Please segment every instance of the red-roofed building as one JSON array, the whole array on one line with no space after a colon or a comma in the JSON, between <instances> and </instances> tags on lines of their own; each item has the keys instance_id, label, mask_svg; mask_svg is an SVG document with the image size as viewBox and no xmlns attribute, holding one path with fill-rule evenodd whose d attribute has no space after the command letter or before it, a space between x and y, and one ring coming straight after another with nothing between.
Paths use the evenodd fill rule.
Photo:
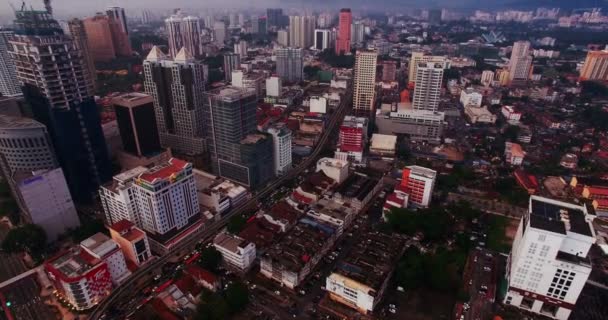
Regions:
<instances>
[{"instance_id":1,"label":"red-roofed building","mask_svg":"<svg viewBox=\"0 0 608 320\"><path fill-rule=\"evenodd\" d=\"M148 240L146 233L137 227L131 222L127 220L121 220L109 227L111 238L118 243L125 256L126 260L138 266L147 261L152 257Z\"/></svg>"},{"instance_id":2,"label":"red-roofed building","mask_svg":"<svg viewBox=\"0 0 608 320\"><path fill-rule=\"evenodd\" d=\"M239 233L239 237L244 239L250 242L255 244L256 248L264 248L270 246L274 242L275 236L281 232L280 227L276 225L271 223L267 220L262 218L257 218L252 221L248 222L243 230Z\"/></svg>"},{"instance_id":3,"label":"red-roofed building","mask_svg":"<svg viewBox=\"0 0 608 320\"><path fill-rule=\"evenodd\" d=\"M513 174L516 180L521 187L525 189L528 193L532 195L533 194L538 190L538 182L535 176L528 174L524 171L521 169L516 169Z\"/></svg>"},{"instance_id":4,"label":"red-roofed building","mask_svg":"<svg viewBox=\"0 0 608 320\"><path fill-rule=\"evenodd\" d=\"M185 273L191 276L197 284L213 292L215 292L221 288L221 284L220 280L217 276L210 272L196 265L191 264L186 267Z\"/></svg>"},{"instance_id":5,"label":"red-roofed building","mask_svg":"<svg viewBox=\"0 0 608 320\"><path fill-rule=\"evenodd\" d=\"M351 116L346 116L340 128L337 153L341 154L341 156L336 156L336 158L359 163L362 161L363 153L367 139L368 123L368 118L359 118Z\"/></svg>"}]
</instances>

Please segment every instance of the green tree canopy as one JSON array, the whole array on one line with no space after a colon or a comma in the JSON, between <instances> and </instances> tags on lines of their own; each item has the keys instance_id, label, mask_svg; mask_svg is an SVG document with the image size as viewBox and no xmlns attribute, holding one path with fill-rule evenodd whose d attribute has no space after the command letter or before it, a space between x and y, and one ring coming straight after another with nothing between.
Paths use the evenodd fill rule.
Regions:
<instances>
[{"instance_id":1,"label":"green tree canopy","mask_svg":"<svg viewBox=\"0 0 608 320\"><path fill-rule=\"evenodd\" d=\"M201 267L211 271L217 271L221 262L222 258L221 254L215 247L211 246L202 250L201 255L199 260L199 264Z\"/></svg>"},{"instance_id":2,"label":"green tree canopy","mask_svg":"<svg viewBox=\"0 0 608 320\"><path fill-rule=\"evenodd\" d=\"M227 225L227 231L233 234L237 234L245 227L247 220L246 218L240 215L237 215L230 218L228 223Z\"/></svg>"},{"instance_id":3,"label":"green tree canopy","mask_svg":"<svg viewBox=\"0 0 608 320\"><path fill-rule=\"evenodd\" d=\"M226 299L231 311L236 312L244 310L249 302L249 292L247 287L242 283L238 282L234 282L227 287L226 294Z\"/></svg>"},{"instance_id":4,"label":"green tree canopy","mask_svg":"<svg viewBox=\"0 0 608 320\"><path fill-rule=\"evenodd\" d=\"M33 255L39 255L43 253L46 247L47 236L45 231L40 226L33 224L26 224L10 230L2 243L2 248L5 252L12 253L17 253L25 251Z\"/></svg>"}]
</instances>

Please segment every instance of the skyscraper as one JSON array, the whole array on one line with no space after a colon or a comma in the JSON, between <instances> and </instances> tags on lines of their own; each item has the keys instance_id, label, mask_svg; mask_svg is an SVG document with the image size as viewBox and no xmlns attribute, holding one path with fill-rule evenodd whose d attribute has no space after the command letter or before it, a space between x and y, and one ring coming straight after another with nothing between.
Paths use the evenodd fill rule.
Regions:
<instances>
[{"instance_id":1,"label":"skyscraper","mask_svg":"<svg viewBox=\"0 0 608 320\"><path fill-rule=\"evenodd\" d=\"M346 8L341 9L339 16L338 34L337 36L335 49L337 55L344 54L350 52L351 44L351 34L352 14L350 9Z\"/></svg>"},{"instance_id":2,"label":"skyscraper","mask_svg":"<svg viewBox=\"0 0 608 320\"><path fill-rule=\"evenodd\" d=\"M446 67L446 63L434 62L430 62L426 63L419 63L417 67L416 78L416 85L414 91L412 106L414 110L420 110L437 111L439 107L441 88L444 70Z\"/></svg>"},{"instance_id":3,"label":"skyscraper","mask_svg":"<svg viewBox=\"0 0 608 320\"><path fill-rule=\"evenodd\" d=\"M277 27L281 26L281 21L283 14L283 10L280 8L268 8L267 11L267 17L268 27Z\"/></svg>"},{"instance_id":4,"label":"skyscraper","mask_svg":"<svg viewBox=\"0 0 608 320\"><path fill-rule=\"evenodd\" d=\"M306 49L311 47L314 42L314 31L316 24L316 18L313 16L289 16L289 46L296 48L302 48Z\"/></svg>"},{"instance_id":5,"label":"skyscraper","mask_svg":"<svg viewBox=\"0 0 608 320\"><path fill-rule=\"evenodd\" d=\"M201 28L199 17L189 16L184 17L180 11L165 20L165 26L167 31L169 48L169 54L171 57L175 57L182 47L185 47L190 53L196 57L202 55Z\"/></svg>"},{"instance_id":6,"label":"skyscraper","mask_svg":"<svg viewBox=\"0 0 608 320\"><path fill-rule=\"evenodd\" d=\"M232 72L235 70L239 69L240 65L240 57L238 54L232 53L226 53L228 54L224 54L224 65L225 80L228 82L232 81Z\"/></svg>"},{"instance_id":7,"label":"skyscraper","mask_svg":"<svg viewBox=\"0 0 608 320\"><path fill-rule=\"evenodd\" d=\"M259 35L267 35L268 23L267 17L258 17L257 20L257 22L255 20L254 23L257 23L257 31L256 33Z\"/></svg>"},{"instance_id":8,"label":"skyscraper","mask_svg":"<svg viewBox=\"0 0 608 320\"><path fill-rule=\"evenodd\" d=\"M153 97L158 130L162 147L171 149L176 153L190 157L198 157L204 153L205 147L203 136L203 97L205 85L203 65L194 59L190 53L183 47L174 59L168 59L156 45L151 51L144 62L144 86L146 93Z\"/></svg>"},{"instance_id":9,"label":"skyscraper","mask_svg":"<svg viewBox=\"0 0 608 320\"><path fill-rule=\"evenodd\" d=\"M242 40L237 43L234 44L234 53L240 56L240 59L246 59L248 54L248 46L246 41Z\"/></svg>"},{"instance_id":10,"label":"skyscraper","mask_svg":"<svg viewBox=\"0 0 608 320\"><path fill-rule=\"evenodd\" d=\"M116 20L122 32L127 35L129 34L128 29L126 17L124 8L114 6L110 6L106 11L107 16L111 19Z\"/></svg>"},{"instance_id":11,"label":"skyscraper","mask_svg":"<svg viewBox=\"0 0 608 320\"><path fill-rule=\"evenodd\" d=\"M388 82L395 81L396 79L396 68L397 64L396 61L390 60L389 61L385 61L382 63L383 67L382 74L382 81L384 82Z\"/></svg>"},{"instance_id":12,"label":"skyscraper","mask_svg":"<svg viewBox=\"0 0 608 320\"><path fill-rule=\"evenodd\" d=\"M351 43L354 45L360 45L364 42L365 36L365 25L361 22L357 21L352 24L351 31Z\"/></svg>"},{"instance_id":13,"label":"skyscraper","mask_svg":"<svg viewBox=\"0 0 608 320\"><path fill-rule=\"evenodd\" d=\"M514 81L521 81L529 79L532 63L533 58L530 52L530 42L526 41L517 41L514 43L509 63L509 79L511 84Z\"/></svg>"},{"instance_id":14,"label":"skyscraper","mask_svg":"<svg viewBox=\"0 0 608 320\"><path fill-rule=\"evenodd\" d=\"M508 305L524 309L550 318L564 320L568 319L592 271L592 266L589 256L589 250L596 241L596 233L593 226L595 211L590 203L579 205L532 195L528 207L528 212L521 218L507 262L505 294L503 302Z\"/></svg>"},{"instance_id":15,"label":"skyscraper","mask_svg":"<svg viewBox=\"0 0 608 320\"><path fill-rule=\"evenodd\" d=\"M608 80L608 50L602 51L589 51L580 72L580 81L591 80L604 81Z\"/></svg>"},{"instance_id":16,"label":"skyscraper","mask_svg":"<svg viewBox=\"0 0 608 320\"><path fill-rule=\"evenodd\" d=\"M273 144L274 167L275 175L285 174L291 167L292 163L292 132L287 128L285 124L282 123L276 124L268 128L267 132L272 136Z\"/></svg>"},{"instance_id":17,"label":"skyscraper","mask_svg":"<svg viewBox=\"0 0 608 320\"><path fill-rule=\"evenodd\" d=\"M213 27L213 31L214 41L219 47L223 47L226 40L227 31L226 30L226 26L224 22L222 21L218 21L214 23Z\"/></svg>"},{"instance_id":18,"label":"skyscraper","mask_svg":"<svg viewBox=\"0 0 608 320\"><path fill-rule=\"evenodd\" d=\"M10 55L16 65L18 79L23 85L24 96L30 105L35 119L45 125L50 132L57 157L66 177L73 198L82 202L90 202L97 192L98 186L111 178L111 169L97 106L94 100L93 85L83 61L81 52L70 37L64 34L61 28L47 11L24 10L16 11L15 34L9 41L11 45Z\"/></svg>"},{"instance_id":19,"label":"skyscraper","mask_svg":"<svg viewBox=\"0 0 608 320\"><path fill-rule=\"evenodd\" d=\"M239 88L232 86L226 86L206 93L205 102L205 123L209 125L205 126L207 143L211 160L212 171L216 174L254 188L266 182L272 175L272 140L266 135L256 134L256 111L257 98L255 90L247 88Z\"/></svg>"},{"instance_id":20,"label":"skyscraper","mask_svg":"<svg viewBox=\"0 0 608 320\"><path fill-rule=\"evenodd\" d=\"M282 46L286 47L289 46L289 36L290 34L288 30L283 30L283 29L277 31L277 43Z\"/></svg>"},{"instance_id":21,"label":"skyscraper","mask_svg":"<svg viewBox=\"0 0 608 320\"><path fill-rule=\"evenodd\" d=\"M179 13L169 17L165 21L165 26L168 38L169 56L175 57L179 51L183 46L183 39L181 26L182 22L182 17Z\"/></svg>"},{"instance_id":22,"label":"skyscraper","mask_svg":"<svg viewBox=\"0 0 608 320\"><path fill-rule=\"evenodd\" d=\"M330 48L331 44L331 31L326 29L316 29L315 32L314 43L314 47L316 50L320 50L322 51L327 49Z\"/></svg>"},{"instance_id":23,"label":"skyscraper","mask_svg":"<svg viewBox=\"0 0 608 320\"><path fill-rule=\"evenodd\" d=\"M446 63L448 62L444 56L432 56L426 55L422 52L412 52L412 56L411 56L409 64L408 77L408 81L410 84L414 84L416 79L416 74L419 63L433 62ZM445 66L449 69L449 64Z\"/></svg>"},{"instance_id":24,"label":"skyscraper","mask_svg":"<svg viewBox=\"0 0 608 320\"><path fill-rule=\"evenodd\" d=\"M149 156L161 152L161 146L155 117L154 104L154 99L149 95L135 92L126 94L113 98L112 102L115 112L124 151L139 157Z\"/></svg>"},{"instance_id":25,"label":"skyscraper","mask_svg":"<svg viewBox=\"0 0 608 320\"><path fill-rule=\"evenodd\" d=\"M92 54L91 54L88 36L87 35L83 21L79 19L75 18L68 21L68 26L70 34L74 41L76 48L81 51L85 66L91 80L95 83L96 79L96 71Z\"/></svg>"},{"instance_id":26,"label":"skyscraper","mask_svg":"<svg viewBox=\"0 0 608 320\"><path fill-rule=\"evenodd\" d=\"M377 53L373 51L365 51L361 50L356 52L356 57L354 75L353 108L355 115L359 116L370 117L374 110L375 96L375 85L377 62Z\"/></svg>"},{"instance_id":27,"label":"skyscraper","mask_svg":"<svg viewBox=\"0 0 608 320\"><path fill-rule=\"evenodd\" d=\"M0 95L11 97L21 95L22 93L17 80L15 65L9 55L9 38L13 35L13 31L4 30L0 30Z\"/></svg>"},{"instance_id":28,"label":"skyscraper","mask_svg":"<svg viewBox=\"0 0 608 320\"><path fill-rule=\"evenodd\" d=\"M116 52L110 27L110 22L108 17L102 14L98 14L92 17L85 18L84 22L84 26L87 36L90 41L89 45L90 55L94 61L106 62L116 58Z\"/></svg>"},{"instance_id":29,"label":"skyscraper","mask_svg":"<svg viewBox=\"0 0 608 320\"><path fill-rule=\"evenodd\" d=\"M303 50L294 48L280 48L275 51L276 57L277 70L277 74L283 81L290 82L298 82L303 80Z\"/></svg>"}]
</instances>

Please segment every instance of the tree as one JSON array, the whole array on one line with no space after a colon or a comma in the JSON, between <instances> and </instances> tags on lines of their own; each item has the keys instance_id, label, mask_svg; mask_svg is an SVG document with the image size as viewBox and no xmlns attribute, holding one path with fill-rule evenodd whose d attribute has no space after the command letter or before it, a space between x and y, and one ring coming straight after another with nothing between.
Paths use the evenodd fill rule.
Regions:
<instances>
[{"instance_id":1,"label":"tree","mask_svg":"<svg viewBox=\"0 0 608 320\"><path fill-rule=\"evenodd\" d=\"M240 215L237 215L230 218L228 223L227 225L227 231L233 234L238 234L245 226L247 222L246 218Z\"/></svg>"},{"instance_id":2,"label":"tree","mask_svg":"<svg viewBox=\"0 0 608 320\"><path fill-rule=\"evenodd\" d=\"M0 216L4 216L8 217L13 225L17 225L20 221L19 208L16 202L13 198L10 198L0 203Z\"/></svg>"},{"instance_id":3,"label":"tree","mask_svg":"<svg viewBox=\"0 0 608 320\"><path fill-rule=\"evenodd\" d=\"M227 287L226 293L226 297L227 303L231 311L236 312L244 310L249 302L249 292L247 287L243 284L239 282L234 282Z\"/></svg>"},{"instance_id":4,"label":"tree","mask_svg":"<svg viewBox=\"0 0 608 320\"><path fill-rule=\"evenodd\" d=\"M97 233L107 233L108 232L104 224L101 220L95 219L88 216L80 216L81 223L80 227L70 230L68 233L74 242L80 242L88 238Z\"/></svg>"},{"instance_id":5,"label":"tree","mask_svg":"<svg viewBox=\"0 0 608 320\"><path fill-rule=\"evenodd\" d=\"M305 66L303 70L306 77L308 79L315 77L321 69L317 66Z\"/></svg>"},{"instance_id":6,"label":"tree","mask_svg":"<svg viewBox=\"0 0 608 320\"><path fill-rule=\"evenodd\" d=\"M47 236L45 231L40 226L33 224L26 224L10 230L2 243L2 248L5 252L12 253L17 253L25 251L34 256L42 255L46 247Z\"/></svg>"},{"instance_id":7,"label":"tree","mask_svg":"<svg viewBox=\"0 0 608 320\"><path fill-rule=\"evenodd\" d=\"M229 306L225 299L219 294L204 293L201 298L201 302L197 306L197 311L194 317L195 320L222 320L227 318L230 312Z\"/></svg>"},{"instance_id":8,"label":"tree","mask_svg":"<svg viewBox=\"0 0 608 320\"><path fill-rule=\"evenodd\" d=\"M199 260L199 264L201 267L210 271L217 271L221 262L222 258L221 254L216 248L212 246L202 250L201 255Z\"/></svg>"}]
</instances>

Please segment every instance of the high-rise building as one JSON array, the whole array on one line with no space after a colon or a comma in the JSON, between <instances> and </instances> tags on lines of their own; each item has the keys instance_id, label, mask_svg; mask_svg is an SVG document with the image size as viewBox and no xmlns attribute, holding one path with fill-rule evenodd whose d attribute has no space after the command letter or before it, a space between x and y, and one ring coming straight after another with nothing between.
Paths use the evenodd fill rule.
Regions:
<instances>
[{"instance_id":1,"label":"high-rise building","mask_svg":"<svg viewBox=\"0 0 608 320\"><path fill-rule=\"evenodd\" d=\"M127 33L123 29L123 25L120 18L110 14L109 19L109 23L112 39L117 56L121 56L128 57L132 55L132 50L129 38Z\"/></svg>"},{"instance_id":2,"label":"high-rise building","mask_svg":"<svg viewBox=\"0 0 608 320\"><path fill-rule=\"evenodd\" d=\"M365 51L361 50L356 53L354 76L353 107L354 115L370 117L374 111L375 97L375 85L377 62L377 53L373 51Z\"/></svg>"},{"instance_id":3,"label":"high-rise building","mask_svg":"<svg viewBox=\"0 0 608 320\"><path fill-rule=\"evenodd\" d=\"M288 129L285 124L276 124L268 128L267 132L272 136L273 143L274 169L275 175L280 175L284 174L291 169L292 161L292 135L291 130Z\"/></svg>"},{"instance_id":4,"label":"high-rise building","mask_svg":"<svg viewBox=\"0 0 608 320\"><path fill-rule=\"evenodd\" d=\"M336 152L336 158L339 159L348 161L352 163L361 163L363 160L363 153L366 145L368 133L368 118L362 117L346 116L340 128L339 134L338 145Z\"/></svg>"},{"instance_id":5,"label":"high-rise building","mask_svg":"<svg viewBox=\"0 0 608 320\"><path fill-rule=\"evenodd\" d=\"M283 10L280 8L268 8L267 11L268 27L280 27L283 14Z\"/></svg>"},{"instance_id":6,"label":"high-rise building","mask_svg":"<svg viewBox=\"0 0 608 320\"><path fill-rule=\"evenodd\" d=\"M446 68L446 63L432 62L427 63L419 63L417 67L416 78L416 83L414 91L412 106L414 110L420 110L437 111L439 106L444 69Z\"/></svg>"},{"instance_id":7,"label":"high-rise building","mask_svg":"<svg viewBox=\"0 0 608 320\"><path fill-rule=\"evenodd\" d=\"M193 58L185 48L181 49L174 59L167 58L158 48L154 47L144 62L144 86L146 93L153 97L158 129L162 148L171 148L172 152L190 157L198 157L204 153L205 149L203 126L203 104L205 83L204 82L204 66Z\"/></svg>"},{"instance_id":8,"label":"high-rise building","mask_svg":"<svg viewBox=\"0 0 608 320\"><path fill-rule=\"evenodd\" d=\"M507 263L506 278L508 284L503 302L507 305L511 305L550 318L564 320L568 319L592 271L592 265L588 256L590 248L596 241L596 236L592 222L595 217L594 210L589 204L578 205L532 195L528 207L528 211L521 219Z\"/></svg>"},{"instance_id":9,"label":"high-rise building","mask_svg":"<svg viewBox=\"0 0 608 320\"><path fill-rule=\"evenodd\" d=\"M514 43L509 63L509 79L511 84L515 81L521 81L528 80L530 75L533 57L530 53L530 41L517 41Z\"/></svg>"},{"instance_id":10,"label":"high-rise building","mask_svg":"<svg viewBox=\"0 0 608 320\"><path fill-rule=\"evenodd\" d=\"M314 42L314 48L321 51L325 50L331 47L331 31L326 29L316 29L315 31Z\"/></svg>"},{"instance_id":11,"label":"high-rise building","mask_svg":"<svg viewBox=\"0 0 608 320\"><path fill-rule=\"evenodd\" d=\"M9 38L13 35L13 31L3 30L0 29L0 95L11 97L22 95L21 89L17 80L15 64L9 55Z\"/></svg>"},{"instance_id":12,"label":"high-rise building","mask_svg":"<svg viewBox=\"0 0 608 320\"><path fill-rule=\"evenodd\" d=\"M424 208L428 207L431 201L437 175L436 171L424 167L416 166L407 166L403 171L401 184L409 195L409 204L418 208Z\"/></svg>"},{"instance_id":13,"label":"high-rise building","mask_svg":"<svg viewBox=\"0 0 608 320\"><path fill-rule=\"evenodd\" d=\"M79 227L79 220L63 172L58 166L48 131L44 125L32 119L0 115L0 165L11 190L18 205L21 210L23 222L39 224L46 232L49 241L54 241L58 235L64 233L70 228Z\"/></svg>"},{"instance_id":14,"label":"high-rise building","mask_svg":"<svg viewBox=\"0 0 608 320\"><path fill-rule=\"evenodd\" d=\"M303 80L303 50L294 48L280 48L275 51L276 59L277 70L277 74L283 81L290 82L298 82Z\"/></svg>"},{"instance_id":15,"label":"high-rise building","mask_svg":"<svg viewBox=\"0 0 608 320\"><path fill-rule=\"evenodd\" d=\"M230 14L229 15L229 28L236 28L238 24L238 17L236 13L232 13Z\"/></svg>"},{"instance_id":16,"label":"high-rise building","mask_svg":"<svg viewBox=\"0 0 608 320\"><path fill-rule=\"evenodd\" d=\"M279 77L273 76L266 79L266 95L272 97L280 97L282 92L282 81Z\"/></svg>"},{"instance_id":17,"label":"high-rise building","mask_svg":"<svg viewBox=\"0 0 608 320\"><path fill-rule=\"evenodd\" d=\"M382 64L383 68L382 73L382 81L385 82L391 82L396 80L396 75L397 65L396 61L388 60L389 61L384 61Z\"/></svg>"},{"instance_id":18,"label":"high-rise building","mask_svg":"<svg viewBox=\"0 0 608 320\"><path fill-rule=\"evenodd\" d=\"M138 157L150 156L162 152L155 115L154 100L150 95L135 92L117 96L112 100L122 142L123 150Z\"/></svg>"},{"instance_id":19,"label":"high-rise building","mask_svg":"<svg viewBox=\"0 0 608 320\"><path fill-rule=\"evenodd\" d=\"M128 35L129 33L127 23L127 21L124 8L113 6L108 8L106 11L107 16L111 19L116 21L118 23L120 31L125 34Z\"/></svg>"},{"instance_id":20,"label":"high-rise building","mask_svg":"<svg viewBox=\"0 0 608 320\"><path fill-rule=\"evenodd\" d=\"M603 51L592 51L588 52L584 63L581 69L580 74L580 80L582 81L591 80L604 81L608 80L608 49Z\"/></svg>"},{"instance_id":21,"label":"high-rise building","mask_svg":"<svg viewBox=\"0 0 608 320\"><path fill-rule=\"evenodd\" d=\"M446 63L450 62L443 56L430 56L426 55L422 52L412 52L412 56L411 56L409 64L408 77L408 81L410 84L414 84L416 78L417 68L420 63L433 62ZM447 64L445 68L449 68L449 64Z\"/></svg>"},{"instance_id":22,"label":"high-rise building","mask_svg":"<svg viewBox=\"0 0 608 320\"><path fill-rule=\"evenodd\" d=\"M149 24L152 20L153 19L152 14L149 10L143 10L141 13L141 23L144 24Z\"/></svg>"},{"instance_id":23,"label":"high-rise building","mask_svg":"<svg viewBox=\"0 0 608 320\"><path fill-rule=\"evenodd\" d=\"M354 45L362 45L365 39L365 26L362 22L358 21L359 22L354 22L351 27L351 44Z\"/></svg>"},{"instance_id":24,"label":"high-rise building","mask_svg":"<svg viewBox=\"0 0 608 320\"><path fill-rule=\"evenodd\" d=\"M95 259L106 262L112 283L117 286L127 278L131 273L127 267L124 255L117 243L106 235L102 233L97 233L92 236L84 240L80 244L80 248L83 250ZM77 294L77 300L80 298Z\"/></svg>"},{"instance_id":25,"label":"high-rise building","mask_svg":"<svg viewBox=\"0 0 608 320\"><path fill-rule=\"evenodd\" d=\"M317 24L319 28L330 28L333 22L333 15L330 13L322 13L318 15Z\"/></svg>"},{"instance_id":26,"label":"high-rise building","mask_svg":"<svg viewBox=\"0 0 608 320\"><path fill-rule=\"evenodd\" d=\"M277 31L277 43L282 46L286 47L289 46L289 36L290 34L288 30L287 30L282 29Z\"/></svg>"},{"instance_id":27,"label":"high-rise building","mask_svg":"<svg viewBox=\"0 0 608 320\"><path fill-rule=\"evenodd\" d=\"M429 24L433 25L437 25L441 24L442 18L442 10L438 9L430 9L432 10L428 10L428 20Z\"/></svg>"},{"instance_id":28,"label":"high-rise building","mask_svg":"<svg viewBox=\"0 0 608 320\"><path fill-rule=\"evenodd\" d=\"M183 16L181 12L178 12L165 20L165 27L168 35L169 53L170 57L175 57L181 49L184 46L194 57L202 55L201 29L200 20L198 17L190 16Z\"/></svg>"},{"instance_id":29,"label":"high-rise building","mask_svg":"<svg viewBox=\"0 0 608 320\"><path fill-rule=\"evenodd\" d=\"M243 60L247 58L248 54L248 46L246 41L242 40L237 43L234 44L234 53L240 56L240 59Z\"/></svg>"},{"instance_id":30,"label":"high-rise building","mask_svg":"<svg viewBox=\"0 0 608 320\"><path fill-rule=\"evenodd\" d=\"M227 53L225 54L224 55L224 62L223 66L225 75L225 80L228 82L232 81L232 73L234 70L238 70L240 67L240 55L239 55L235 53Z\"/></svg>"},{"instance_id":31,"label":"high-rise building","mask_svg":"<svg viewBox=\"0 0 608 320\"><path fill-rule=\"evenodd\" d=\"M246 88L240 88L232 86L226 86L206 93L205 104L205 114L206 132L207 144L211 160L212 171L216 174L254 188L266 182L272 175L272 142L270 138L264 135L256 134L256 111L257 96L254 89Z\"/></svg>"},{"instance_id":32,"label":"high-rise building","mask_svg":"<svg viewBox=\"0 0 608 320\"><path fill-rule=\"evenodd\" d=\"M268 26L267 24L268 22L267 17L259 17L253 22L254 24L254 33L258 34L259 35L266 35L267 33Z\"/></svg>"},{"instance_id":33,"label":"high-rise building","mask_svg":"<svg viewBox=\"0 0 608 320\"><path fill-rule=\"evenodd\" d=\"M340 10L339 19L338 32L337 36L335 49L337 55L349 53L351 48L351 38L352 16L351 9L345 8Z\"/></svg>"},{"instance_id":34,"label":"high-rise building","mask_svg":"<svg viewBox=\"0 0 608 320\"><path fill-rule=\"evenodd\" d=\"M226 30L226 26L224 22L223 21L219 21L214 23L213 27L213 31L214 41L219 47L223 47L226 40L227 31Z\"/></svg>"},{"instance_id":35,"label":"high-rise building","mask_svg":"<svg viewBox=\"0 0 608 320\"><path fill-rule=\"evenodd\" d=\"M313 16L289 16L289 46L296 48L302 48L306 49L311 47L314 43L314 32L316 24L316 18Z\"/></svg>"},{"instance_id":36,"label":"high-rise building","mask_svg":"<svg viewBox=\"0 0 608 320\"><path fill-rule=\"evenodd\" d=\"M99 61L106 62L116 58L116 51L110 27L110 22L108 17L100 13L92 17L84 18L84 25L88 39L90 40L89 46L91 58L95 61Z\"/></svg>"},{"instance_id":37,"label":"high-rise building","mask_svg":"<svg viewBox=\"0 0 608 320\"><path fill-rule=\"evenodd\" d=\"M46 11L34 11L25 9L16 11L15 34L9 41L11 48L10 54L16 66L18 79L23 85L24 96L30 105L35 119L45 125L50 132L56 154L67 180L73 198L78 201L85 202L91 201L95 195L100 184L110 179L111 172L107 149L100 121L100 117L94 97L92 81L88 76L82 55L70 37L64 34L58 23Z\"/></svg>"},{"instance_id":38,"label":"high-rise building","mask_svg":"<svg viewBox=\"0 0 608 320\"><path fill-rule=\"evenodd\" d=\"M111 237L120 247L126 259L135 265L139 266L148 261L152 256L147 236L145 232L137 227L131 222L127 220L120 220L109 227Z\"/></svg>"},{"instance_id":39,"label":"high-rise building","mask_svg":"<svg viewBox=\"0 0 608 320\"><path fill-rule=\"evenodd\" d=\"M70 34L74 41L76 48L81 51L83 60L87 68L87 71L94 84L96 80L96 71L93 56L91 52L90 47L89 41L83 21L76 18L74 18L68 21L68 26Z\"/></svg>"}]
</instances>

